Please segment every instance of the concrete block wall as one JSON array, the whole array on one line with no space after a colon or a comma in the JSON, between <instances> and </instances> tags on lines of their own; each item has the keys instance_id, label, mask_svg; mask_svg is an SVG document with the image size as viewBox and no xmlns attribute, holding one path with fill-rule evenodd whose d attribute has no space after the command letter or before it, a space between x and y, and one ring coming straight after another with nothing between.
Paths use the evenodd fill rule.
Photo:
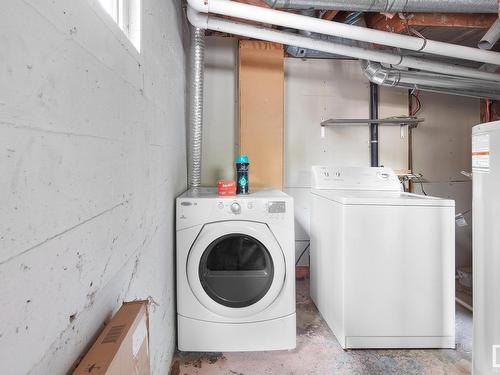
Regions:
<instances>
[{"instance_id":1,"label":"concrete block wall","mask_svg":"<svg viewBox=\"0 0 500 375\"><path fill-rule=\"evenodd\" d=\"M414 131L413 146L413 168L416 173L422 173L424 178L423 187L427 194L454 199L456 206L456 213L466 213L464 217L469 225L465 226L456 226L456 268L472 267L472 180L461 174L461 171L471 172L471 142L472 127L480 123L480 108L479 99L426 92L422 92L420 96L422 107L419 116L424 117L425 121ZM421 193L421 184L414 184L414 192Z\"/></svg>"},{"instance_id":2,"label":"concrete block wall","mask_svg":"<svg viewBox=\"0 0 500 375\"><path fill-rule=\"evenodd\" d=\"M186 55L188 35L180 2L173 0L142 0L142 48L139 54L96 0L25 0L3 2L0 16L0 362L8 374L66 374L96 337L105 322L125 300L150 299L150 355L154 374L167 374L175 344L174 261L174 198L186 188Z\"/></svg>"}]
</instances>

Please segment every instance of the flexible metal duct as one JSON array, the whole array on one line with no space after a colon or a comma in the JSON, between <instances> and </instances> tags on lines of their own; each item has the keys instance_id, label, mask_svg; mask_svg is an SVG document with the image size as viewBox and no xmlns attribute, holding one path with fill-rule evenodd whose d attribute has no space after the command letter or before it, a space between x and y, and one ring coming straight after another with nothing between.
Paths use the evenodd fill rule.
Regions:
<instances>
[{"instance_id":1,"label":"flexible metal duct","mask_svg":"<svg viewBox=\"0 0 500 375\"><path fill-rule=\"evenodd\" d=\"M372 49L349 46L313 39L312 38L290 33L220 18L204 13L200 13L188 6L187 16L190 22L195 26L206 29L244 36L256 39L269 41L286 45L292 45L324 52L347 56L352 58L376 61L390 65L410 68L444 74L481 79L488 81L500 82L500 74L486 72L475 69L418 58L404 56L394 53L384 52Z\"/></svg>"},{"instance_id":2,"label":"flexible metal duct","mask_svg":"<svg viewBox=\"0 0 500 375\"><path fill-rule=\"evenodd\" d=\"M190 169L189 186L194 188L201 186L201 168L202 146L202 132L203 110L203 96L204 68L205 30L197 27L191 27L191 51L190 55L191 65L190 80L191 78L191 92L190 96L192 100L191 104L190 115L191 133L189 159Z\"/></svg>"},{"instance_id":3,"label":"flexible metal duct","mask_svg":"<svg viewBox=\"0 0 500 375\"><path fill-rule=\"evenodd\" d=\"M430 91L456 95L485 98L500 99L500 85L490 82L482 80L456 77L453 76L402 70L387 68L383 67L380 63L363 60L361 62L362 69L366 77L372 82L383 86L398 87L406 89L417 89L425 91Z\"/></svg>"},{"instance_id":4,"label":"flexible metal duct","mask_svg":"<svg viewBox=\"0 0 500 375\"><path fill-rule=\"evenodd\" d=\"M499 5L497 0L264 0L271 8L304 9L337 10L342 11L381 12L421 12L432 13L436 12L451 13L497 13L499 10Z\"/></svg>"}]
</instances>

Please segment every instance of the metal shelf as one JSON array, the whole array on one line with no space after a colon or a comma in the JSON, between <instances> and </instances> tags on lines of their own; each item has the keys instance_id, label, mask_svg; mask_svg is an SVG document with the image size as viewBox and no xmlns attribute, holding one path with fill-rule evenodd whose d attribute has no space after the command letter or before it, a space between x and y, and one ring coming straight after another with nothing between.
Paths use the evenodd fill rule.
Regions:
<instances>
[{"instance_id":1,"label":"metal shelf","mask_svg":"<svg viewBox=\"0 0 500 375\"><path fill-rule=\"evenodd\" d=\"M424 118L408 117L392 117L384 119L331 119L321 122L321 126L346 125L365 125L374 124L387 125L410 126L415 127L420 123L424 121Z\"/></svg>"}]
</instances>

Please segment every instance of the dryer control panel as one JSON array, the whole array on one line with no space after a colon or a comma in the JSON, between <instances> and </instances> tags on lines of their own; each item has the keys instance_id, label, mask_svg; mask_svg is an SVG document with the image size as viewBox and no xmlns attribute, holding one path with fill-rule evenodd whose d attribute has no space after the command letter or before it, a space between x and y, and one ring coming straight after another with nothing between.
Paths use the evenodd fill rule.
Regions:
<instances>
[{"instance_id":1,"label":"dryer control panel","mask_svg":"<svg viewBox=\"0 0 500 375\"><path fill-rule=\"evenodd\" d=\"M198 188L197 190L191 189L176 199L177 229L188 228L198 224L220 221L243 220L258 222L262 222L275 225L289 225L294 219L293 198L280 191L272 189L263 189L243 195L231 196L218 196L216 188Z\"/></svg>"},{"instance_id":2,"label":"dryer control panel","mask_svg":"<svg viewBox=\"0 0 500 375\"><path fill-rule=\"evenodd\" d=\"M269 201L267 205L268 209L268 213L273 214L285 213L286 211L286 202L284 201Z\"/></svg>"},{"instance_id":3,"label":"dryer control panel","mask_svg":"<svg viewBox=\"0 0 500 375\"><path fill-rule=\"evenodd\" d=\"M266 201L260 200L254 201L246 199L244 200L232 199L222 199L216 202L216 206L219 212L234 215L249 214L256 213L263 214L270 218L283 218L283 214L287 213L287 202L274 200L272 201Z\"/></svg>"}]
</instances>

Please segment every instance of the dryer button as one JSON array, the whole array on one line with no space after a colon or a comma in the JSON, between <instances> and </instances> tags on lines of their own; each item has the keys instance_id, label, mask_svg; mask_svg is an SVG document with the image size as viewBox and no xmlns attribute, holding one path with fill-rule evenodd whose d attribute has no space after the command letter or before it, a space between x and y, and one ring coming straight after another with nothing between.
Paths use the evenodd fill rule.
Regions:
<instances>
[{"instance_id":1,"label":"dryer button","mask_svg":"<svg viewBox=\"0 0 500 375\"><path fill-rule=\"evenodd\" d=\"M235 214L240 214L241 212L241 207L238 203L234 202L233 204L232 202L230 209L231 207L231 211Z\"/></svg>"}]
</instances>

